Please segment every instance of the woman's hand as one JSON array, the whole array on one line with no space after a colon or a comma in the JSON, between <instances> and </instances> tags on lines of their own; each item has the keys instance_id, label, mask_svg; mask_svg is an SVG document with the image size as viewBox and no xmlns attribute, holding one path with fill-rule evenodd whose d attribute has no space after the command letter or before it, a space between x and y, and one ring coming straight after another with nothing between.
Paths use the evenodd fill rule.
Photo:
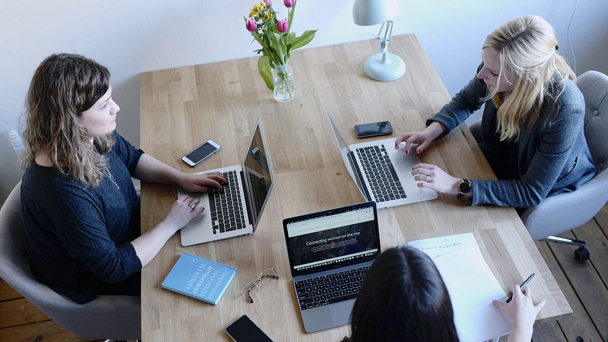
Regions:
<instances>
[{"instance_id":1,"label":"woman's hand","mask_svg":"<svg viewBox=\"0 0 608 342\"><path fill-rule=\"evenodd\" d=\"M512 325L511 335L514 335L514 341L525 340L529 341L532 335L533 324L538 314L544 306L546 302L544 299L535 306L531 297L531 290L527 287L522 294L519 286L515 285L511 290L513 294L512 301L508 304L495 300L492 302L495 307L500 310L503 315ZM511 341L511 337L510 335L509 341Z\"/></svg>"},{"instance_id":2,"label":"woman's hand","mask_svg":"<svg viewBox=\"0 0 608 342\"><path fill-rule=\"evenodd\" d=\"M204 211L204 207L196 208L200 202L200 198L193 198L187 195L179 197L172 205L163 221L170 227L176 232L178 230L182 228L192 219L200 214Z\"/></svg>"},{"instance_id":3,"label":"woman's hand","mask_svg":"<svg viewBox=\"0 0 608 342\"><path fill-rule=\"evenodd\" d=\"M157 225L132 241L131 242L141 262L142 267L147 265L157 254L169 238L182 228L195 217L199 215L204 211L204 207L196 208L200 202L200 198L193 198L187 195L183 195L175 201L163 220Z\"/></svg>"},{"instance_id":4,"label":"woman's hand","mask_svg":"<svg viewBox=\"0 0 608 342\"><path fill-rule=\"evenodd\" d=\"M443 133L446 129L444 125L440 123L435 121L421 132L409 133L404 133L397 137L395 143L395 148L398 149L400 144L405 141L405 150L406 154L409 154L413 143L418 145L416 152L419 154L427 148L432 142L435 139Z\"/></svg>"},{"instance_id":5,"label":"woman's hand","mask_svg":"<svg viewBox=\"0 0 608 342\"><path fill-rule=\"evenodd\" d=\"M457 195L459 194L458 186L463 179L452 177L440 168L431 164L419 163L412 168L412 175L415 175L414 179L422 183L418 183L418 187L428 188L436 191L442 193ZM471 190L468 194L472 194Z\"/></svg>"},{"instance_id":6,"label":"woman's hand","mask_svg":"<svg viewBox=\"0 0 608 342\"><path fill-rule=\"evenodd\" d=\"M178 183L182 188L189 192L208 192L212 191L212 187L219 188L217 189L224 190L220 183L227 184L228 182L226 178L222 176L219 172L210 172L208 173L199 174L195 174L183 173L180 177Z\"/></svg>"}]
</instances>

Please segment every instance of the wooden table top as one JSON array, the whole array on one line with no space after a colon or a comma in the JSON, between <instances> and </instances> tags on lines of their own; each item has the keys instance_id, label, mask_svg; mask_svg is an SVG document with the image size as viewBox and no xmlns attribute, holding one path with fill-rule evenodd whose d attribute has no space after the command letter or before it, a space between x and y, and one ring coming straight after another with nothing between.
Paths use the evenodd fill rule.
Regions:
<instances>
[{"instance_id":1,"label":"wooden table top","mask_svg":"<svg viewBox=\"0 0 608 342\"><path fill-rule=\"evenodd\" d=\"M277 103L258 74L257 57L143 73L140 78L141 104L141 147L146 153L183 172L199 172L241 163L257 118L261 116L276 183L257 230L253 235L182 248L178 233L169 240L160 252L142 271L142 338L146 341L230 341L223 329L246 312L274 341L338 341L349 333L349 327L345 326L311 334L305 334L292 284L282 226L284 218L361 202L363 198L345 168L323 108L327 107L348 145L363 141L355 137L353 125L388 120L393 124L395 138L399 133L423 130L426 120L450 100L450 96L416 37L410 34L392 37L389 50L405 60L407 68L405 76L393 82L377 82L364 75L363 66L366 59L380 50L379 40L372 40L294 51L290 61L295 81L295 99L287 103ZM538 322L554 320L573 312L514 209L480 205L473 208L454 196L440 194L438 199L378 211L382 249L404 244L408 241L469 232L474 233L485 260L505 291L535 272L537 276L529 285L537 302L544 298L548 302L539 315ZM238 268L238 273L217 307L161 288L161 284L183 251ZM466 125L462 125L435 143L420 157L423 162L435 164L454 176L478 179L496 179ZM143 183L141 192L142 216L142 234L161 221L177 196L176 187ZM273 266L281 278L273 284L262 286L260 294L251 305L239 293L243 285L256 279L260 271ZM223 146L221 151L195 168L191 168L181 161L182 156L209 138ZM374 141L389 137L367 138Z\"/></svg>"}]
</instances>

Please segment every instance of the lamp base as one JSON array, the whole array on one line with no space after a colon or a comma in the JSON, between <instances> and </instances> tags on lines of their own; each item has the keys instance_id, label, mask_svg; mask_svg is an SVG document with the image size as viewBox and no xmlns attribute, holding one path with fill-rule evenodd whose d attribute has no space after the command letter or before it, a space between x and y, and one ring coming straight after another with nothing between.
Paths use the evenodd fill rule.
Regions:
<instances>
[{"instance_id":1,"label":"lamp base","mask_svg":"<svg viewBox=\"0 0 608 342\"><path fill-rule=\"evenodd\" d=\"M392 81L398 79L404 75L406 71L406 66L404 62L400 57L390 53L378 53L368 58L364 66L364 73L370 78L379 81Z\"/></svg>"}]
</instances>

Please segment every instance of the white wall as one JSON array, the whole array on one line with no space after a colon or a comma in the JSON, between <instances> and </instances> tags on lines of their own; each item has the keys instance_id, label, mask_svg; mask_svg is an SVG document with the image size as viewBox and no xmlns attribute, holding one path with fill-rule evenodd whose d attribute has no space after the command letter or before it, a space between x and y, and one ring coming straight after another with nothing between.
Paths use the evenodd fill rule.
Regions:
<instances>
[{"instance_id":1,"label":"white wall","mask_svg":"<svg viewBox=\"0 0 608 342\"><path fill-rule=\"evenodd\" d=\"M78 53L94 59L109 68L113 76L114 99L122 107L118 120L118 131L135 145L139 145L139 73L149 71L253 56L253 50L258 48L244 27L243 15L247 15L255 0L86 0L3 0L0 14L0 143L0 204L23 175L17 166L17 157L10 144L8 130L20 127L19 117L24 111L24 98L34 71L41 61L51 53L64 52ZM555 27L562 55L573 60L566 37L566 31L576 0L514 0L510 1L482 0L457 1L451 0L398 0L402 11L395 19L394 34L415 33L418 37L450 93L454 94L473 76L480 59L480 48L487 34L511 18L525 14L536 14L544 17ZM319 29L317 36L308 47L315 47L373 38L380 26L360 27L353 24L351 14L353 0L299 0L292 30L299 34L307 29ZM571 28L571 39L577 59L577 74L593 69L608 73L608 23L605 19L608 9L608 0L580 0ZM273 0L281 18L287 14L281 0Z\"/></svg>"}]
</instances>

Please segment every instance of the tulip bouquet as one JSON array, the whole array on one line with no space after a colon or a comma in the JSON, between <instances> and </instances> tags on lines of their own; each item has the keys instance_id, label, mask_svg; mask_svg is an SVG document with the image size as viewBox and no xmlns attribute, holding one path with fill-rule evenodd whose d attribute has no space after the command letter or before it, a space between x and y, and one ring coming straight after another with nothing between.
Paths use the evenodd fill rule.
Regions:
<instances>
[{"instance_id":1,"label":"tulip bouquet","mask_svg":"<svg viewBox=\"0 0 608 342\"><path fill-rule=\"evenodd\" d=\"M253 7L250 11L249 18L245 18L247 29L262 48L253 52L264 54L258 60L259 72L265 83L269 89L274 91L275 86L271 70L276 68L279 78L279 86L284 87L290 92L288 101L292 96L288 86L288 64L291 52L296 49L304 46L310 42L314 38L316 31L305 31L301 36L297 37L295 33L289 31L291 27L296 4L296 0L283 0L284 4L288 9L288 15L286 19L278 20L271 0L262 0Z\"/></svg>"}]
</instances>

